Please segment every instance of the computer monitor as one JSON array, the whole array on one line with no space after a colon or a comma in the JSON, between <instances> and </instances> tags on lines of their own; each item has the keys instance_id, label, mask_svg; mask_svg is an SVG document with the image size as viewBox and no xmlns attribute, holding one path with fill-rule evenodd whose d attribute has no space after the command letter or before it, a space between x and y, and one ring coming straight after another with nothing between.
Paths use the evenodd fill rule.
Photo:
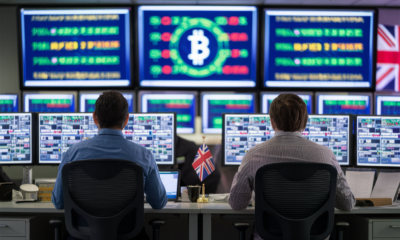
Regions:
<instances>
[{"instance_id":1,"label":"computer monitor","mask_svg":"<svg viewBox=\"0 0 400 240\"><path fill-rule=\"evenodd\" d=\"M33 154L34 149L33 145L34 133L33 125L35 122L35 114L31 113L0 113L0 165L29 165L33 164Z\"/></svg>"},{"instance_id":2,"label":"computer monitor","mask_svg":"<svg viewBox=\"0 0 400 240\"><path fill-rule=\"evenodd\" d=\"M202 133L214 133L218 134L222 133L222 126L223 124L222 113L248 113L248 114L256 112L256 102L254 93L202 93L201 97L202 119Z\"/></svg>"},{"instance_id":3,"label":"computer monitor","mask_svg":"<svg viewBox=\"0 0 400 240\"><path fill-rule=\"evenodd\" d=\"M180 172L177 168L176 170L163 171L159 171L160 177L161 180L165 188L167 194L168 200L169 201L176 201L178 198L178 194L180 190Z\"/></svg>"},{"instance_id":4,"label":"computer monitor","mask_svg":"<svg viewBox=\"0 0 400 240\"><path fill-rule=\"evenodd\" d=\"M141 87L198 88L253 88L257 86L257 72L256 68L257 50L258 12L256 6L138 6L139 70L139 83Z\"/></svg>"},{"instance_id":5,"label":"computer monitor","mask_svg":"<svg viewBox=\"0 0 400 240\"><path fill-rule=\"evenodd\" d=\"M77 92L72 91L66 92L46 92L48 91L40 92L32 92L24 91L23 94L23 108L24 112L48 112L61 113L76 112Z\"/></svg>"},{"instance_id":6,"label":"computer monitor","mask_svg":"<svg viewBox=\"0 0 400 240\"><path fill-rule=\"evenodd\" d=\"M11 112L19 112L19 105L18 94L0 94L0 113Z\"/></svg>"},{"instance_id":7,"label":"computer monitor","mask_svg":"<svg viewBox=\"0 0 400 240\"><path fill-rule=\"evenodd\" d=\"M270 139L274 136L275 132L272 127L269 114L223 114L223 138L222 142L223 148L223 166L236 166L240 165L243 158L248 151L253 147ZM305 138L331 149L335 155L340 165L346 166L350 166L351 146L352 120L350 115L309 115L309 117L305 131L301 133Z\"/></svg>"},{"instance_id":8,"label":"computer monitor","mask_svg":"<svg viewBox=\"0 0 400 240\"><path fill-rule=\"evenodd\" d=\"M154 113L159 112L173 112L177 113L177 134L191 134L195 132L195 123L197 104L197 92L189 92L157 91L139 91L139 112L144 112L142 113L150 112Z\"/></svg>"},{"instance_id":9,"label":"computer monitor","mask_svg":"<svg viewBox=\"0 0 400 240\"><path fill-rule=\"evenodd\" d=\"M369 89L374 88L376 63L375 56L376 56L377 16L376 10L370 9L352 9L314 8L306 9L274 8L264 9L264 64L262 68L264 72L264 87L271 88L302 88Z\"/></svg>"},{"instance_id":10,"label":"computer monitor","mask_svg":"<svg viewBox=\"0 0 400 240\"><path fill-rule=\"evenodd\" d=\"M20 8L21 48L21 88L60 88L67 87L71 88L122 87L131 86L131 39L130 14L131 8L119 8L115 7L109 8L41 8L32 9Z\"/></svg>"},{"instance_id":11,"label":"computer monitor","mask_svg":"<svg viewBox=\"0 0 400 240\"><path fill-rule=\"evenodd\" d=\"M269 113L269 109L272 102L272 101L282 93L286 93L284 92L262 92L261 95L261 112L264 113ZM309 115L313 113L313 93L311 92L289 92L298 95L299 97L303 99L307 107L307 111Z\"/></svg>"},{"instance_id":12,"label":"computer monitor","mask_svg":"<svg viewBox=\"0 0 400 240\"><path fill-rule=\"evenodd\" d=\"M356 162L357 166L374 167L385 167L400 168L400 124L400 116L357 116L356 121L356 133L357 151Z\"/></svg>"},{"instance_id":13,"label":"computer monitor","mask_svg":"<svg viewBox=\"0 0 400 240\"><path fill-rule=\"evenodd\" d=\"M95 104L98 97L104 92L100 91L80 91L79 94L79 111L82 112L94 112L95 108ZM128 103L128 112L135 112L135 103L136 105L135 98L135 93L132 91L119 91L126 99Z\"/></svg>"},{"instance_id":14,"label":"computer monitor","mask_svg":"<svg viewBox=\"0 0 400 240\"><path fill-rule=\"evenodd\" d=\"M375 114L378 115L393 115L397 116L400 115L400 93L382 92L375 92Z\"/></svg>"},{"instance_id":15,"label":"computer monitor","mask_svg":"<svg viewBox=\"0 0 400 240\"><path fill-rule=\"evenodd\" d=\"M373 99L372 93L359 93L355 92L351 93L320 93L316 92L316 114L343 114L364 115L368 115L373 114L373 109L372 105Z\"/></svg>"}]
</instances>

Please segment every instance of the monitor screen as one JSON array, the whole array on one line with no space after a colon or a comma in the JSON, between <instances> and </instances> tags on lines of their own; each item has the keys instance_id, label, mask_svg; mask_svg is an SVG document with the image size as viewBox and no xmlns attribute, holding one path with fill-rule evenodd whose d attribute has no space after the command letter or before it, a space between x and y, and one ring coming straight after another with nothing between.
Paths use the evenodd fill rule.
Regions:
<instances>
[{"instance_id":1,"label":"monitor screen","mask_svg":"<svg viewBox=\"0 0 400 240\"><path fill-rule=\"evenodd\" d=\"M355 95L345 95L317 94L317 99L316 114L343 114L364 115L368 115L372 114L372 98L371 94L363 95L365 94Z\"/></svg>"},{"instance_id":2,"label":"monitor screen","mask_svg":"<svg viewBox=\"0 0 400 240\"><path fill-rule=\"evenodd\" d=\"M202 96L202 125L203 133L215 133L219 134L222 133L222 126L223 124L222 113L255 113L256 109L255 104L255 94L238 94L240 93L232 94L213 94L203 93Z\"/></svg>"},{"instance_id":3,"label":"monitor screen","mask_svg":"<svg viewBox=\"0 0 400 240\"><path fill-rule=\"evenodd\" d=\"M224 114L224 121L223 143L224 153L224 165L240 165L245 154L254 146L270 139L274 136L275 132L272 127L269 114ZM350 148L351 120L349 115L309 115L306 130L301 134L307 139L329 148L333 151L340 165L350 165L349 152Z\"/></svg>"},{"instance_id":4,"label":"monitor screen","mask_svg":"<svg viewBox=\"0 0 400 240\"><path fill-rule=\"evenodd\" d=\"M357 130L356 134L357 138L357 166L384 167L400 167L400 124L400 117L398 116L389 117L377 116L357 116Z\"/></svg>"},{"instance_id":5,"label":"monitor screen","mask_svg":"<svg viewBox=\"0 0 400 240\"><path fill-rule=\"evenodd\" d=\"M75 94L64 94L58 93L56 94L24 94L24 112L75 112L76 107L75 104Z\"/></svg>"},{"instance_id":6,"label":"monitor screen","mask_svg":"<svg viewBox=\"0 0 400 240\"><path fill-rule=\"evenodd\" d=\"M0 164L32 164L32 160L33 156L32 151L33 147L32 146L33 142L32 141L32 124L33 118L32 113L0 113Z\"/></svg>"},{"instance_id":7,"label":"monitor screen","mask_svg":"<svg viewBox=\"0 0 400 240\"><path fill-rule=\"evenodd\" d=\"M374 50L376 31L374 23L375 14L374 10L351 10L307 9L265 9L264 59L264 87L297 88L371 88L375 76L374 67Z\"/></svg>"},{"instance_id":8,"label":"monitor screen","mask_svg":"<svg viewBox=\"0 0 400 240\"><path fill-rule=\"evenodd\" d=\"M400 94L396 95L376 95L375 98L375 103L376 115L384 115L389 116L396 115L400 115Z\"/></svg>"},{"instance_id":9,"label":"monitor screen","mask_svg":"<svg viewBox=\"0 0 400 240\"><path fill-rule=\"evenodd\" d=\"M165 92L151 93L139 92L140 98L141 112L145 113L148 112L152 113L161 112L173 112L177 113L177 134L191 134L195 132L196 105L196 100L197 94L192 92L171 93Z\"/></svg>"},{"instance_id":10,"label":"monitor screen","mask_svg":"<svg viewBox=\"0 0 400 240\"><path fill-rule=\"evenodd\" d=\"M130 40L130 8L120 9L116 8L110 9L69 9L35 10L22 8L21 13L22 75L22 86L28 88L51 87L55 88L68 87L122 87L131 85Z\"/></svg>"},{"instance_id":11,"label":"monitor screen","mask_svg":"<svg viewBox=\"0 0 400 240\"><path fill-rule=\"evenodd\" d=\"M268 93L261 93L261 105L262 113L269 113L270 106L272 102L275 98L279 96L280 93L272 92ZM296 94L306 103L308 115L312 113L313 101L313 94L311 93L293 93Z\"/></svg>"},{"instance_id":12,"label":"monitor screen","mask_svg":"<svg viewBox=\"0 0 400 240\"><path fill-rule=\"evenodd\" d=\"M85 93L80 93L80 101L79 108L80 112L94 112L95 108L95 104L98 97L103 93L101 92L95 92L97 93L92 92L89 92ZM129 93L121 92L126 99L128 103L128 112L133 112L135 111L134 104L135 104L134 97L134 93Z\"/></svg>"},{"instance_id":13,"label":"monitor screen","mask_svg":"<svg viewBox=\"0 0 400 240\"><path fill-rule=\"evenodd\" d=\"M0 113L11 112L19 112L18 94L0 94Z\"/></svg>"},{"instance_id":14,"label":"monitor screen","mask_svg":"<svg viewBox=\"0 0 400 240\"><path fill-rule=\"evenodd\" d=\"M159 174L160 174L160 178L165 188L167 194L168 200L176 200L178 196L179 176L179 172L177 171L160 171Z\"/></svg>"},{"instance_id":15,"label":"monitor screen","mask_svg":"<svg viewBox=\"0 0 400 240\"><path fill-rule=\"evenodd\" d=\"M257 21L257 8L252 6L141 6L138 9L139 37L139 79L141 87L198 87L207 88L220 87L256 87Z\"/></svg>"}]
</instances>

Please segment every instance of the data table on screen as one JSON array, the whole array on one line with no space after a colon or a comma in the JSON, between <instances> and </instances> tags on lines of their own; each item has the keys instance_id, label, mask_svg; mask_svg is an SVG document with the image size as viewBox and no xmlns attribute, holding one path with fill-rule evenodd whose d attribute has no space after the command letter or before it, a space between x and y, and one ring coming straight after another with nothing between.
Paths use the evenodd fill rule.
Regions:
<instances>
[{"instance_id":1,"label":"data table on screen","mask_svg":"<svg viewBox=\"0 0 400 240\"><path fill-rule=\"evenodd\" d=\"M98 92L100 93L81 93L80 96L80 101L79 108L80 112L94 112L95 110L95 105L97 100L102 93ZM135 102L134 101L134 94L124 93L122 93L128 103L128 112L134 112L135 108L134 107Z\"/></svg>"},{"instance_id":2,"label":"data table on screen","mask_svg":"<svg viewBox=\"0 0 400 240\"><path fill-rule=\"evenodd\" d=\"M0 113L0 164L32 164L32 121L33 121L31 113Z\"/></svg>"},{"instance_id":3,"label":"data table on screen","mask_svg":"<svg viewBox=\"0 0 400 240\"><path fill-rule=\"evenodd\" d=\"M46 9L38 10L22 8L20 12L21 22L22 78L22 86L28 88L50 87L54 88L67 87L122 87L131 85L130 40L130 8L96 9Z\"/></svg>"},{"instance_id":4,"label":"data table on screen","mask_svg":"<svg viewBox=\"0 0 400 240\"><path fill-rule=\"evenodd\" d=\"M400 94L397 96L376 96L375 106L376 110L376 115L392 115L396 116L400 115Z\"/></svg>"},{"instance_id":5,"label":"data table on screen","mask_svg":"<svg viewBox=\"0 0 400 240\"><path fill-rule=\"evenodd\" d=\"M280 93L262 93L261 96L261 105L262 113L269 113L269 110L273 100L280 95L278 94ZM312 113L313 101L313 96L310 94L297 94L305 103L306 105L308 114L310 114Z\"/></svg>"},{"instance_id":6,"label":"data table on screen","mask_svg":"<svg viewBox=\"0 0 400 240\"><path fill-rule=\"evenodd\" d=\"M357 130L356 134L357 138L357 166L384 167L400 167L400 116L395 116L390 117L386 116L357 116Z\"/></svg>"},{"instance_id":7,"label":"data table on screen","mask_svg":"<svg viewBox=\"0 0 400 240\"><path fill-rule=\"evenodd\" d=\"M24 111L27 112L61 112L59 113L75 112L76 106L75 107L76 102L74 94L63 94L57 93L59 94L24 94Z\"/></svg>"},{"instance_id":8,"label":"data table on screen","mask_svg":"<svg viewBox=\"0 0 400 240\"><path fill-rule=\"evenodd\" d=\"M257 7L248 6L140 6L138 10L139 36L139 76L140 86L147 87L200 87L204 88L221 87L256 87L257 20Z\"/></svg>"},{"instance_id":9,"label":"data table on screen","mask_svg":"<svg viewBox=\"0 0 400 240\"><path fill-rule=\"evenodd\" d=\"M19 112L18 97L18 95L16 94L0 94L0 113L11 112Z\"/></svg>"},{"instance_id":10,"label":"data table on screen","mask_svg":"<svg viewBox=\"0 0 400 240\"><path fill-rule=\"evenodd\" d=\"M368 115L372 113L372 108L371 104L372 100L371 96L367 95L322 95L324 94L318 95L317 93L317 108L316 112L319 114L343 114L364 115Z\"/></svg>"}]
</instances>

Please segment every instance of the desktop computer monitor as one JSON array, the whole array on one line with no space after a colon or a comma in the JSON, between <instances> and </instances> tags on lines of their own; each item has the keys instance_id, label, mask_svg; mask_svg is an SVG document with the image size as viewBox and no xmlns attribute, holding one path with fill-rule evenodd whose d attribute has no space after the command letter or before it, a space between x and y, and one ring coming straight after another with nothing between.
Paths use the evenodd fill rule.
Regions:
<instances>
[{"instance_id":1,"label":"desktop computer monitor","mask_svg":"<svg viewBox=\"0 0 400 240\"><path fill-rule=\"evenodd\" d=\"M19 105L18 94L0 94L0 113L13 112L19 112Z\"/></svg>"},{"instance_id":2,"label":"desktop computer monitor","mask_svg":"<svg viewBox=\"0 0 400 240\"><path fill-rule=\"evenodd\" d=\"M223 123L222 114L225 113L234 113L238 114L245 113L250 114L256 112L256 102L254 93L202 93L201 97L202 119L202 133L214 133L218 134L222 133L222 127Z\"/></svg>"},{"instance_id":3,"label":"desktop computer monitor","mask_svg":"<svg viewBox=\"0 0 400 240\"><path fill-rule=\"evenodd\" d=\"M396 116L400 115L400 93L382 92L375 92L375 114L378 115L384 115Z\"/></svg>"},{"instance_id":4,"label":"desktop computer monitor","mask_svg":"<svg viewBox=\"0 0 400 240\"><path fill-rule=\"evenodd\" d=\"M264 113L269 113L269 109L272 102L272 101L282 93L286 93L284 92L262 92L261 95L261 112ZM307 110L308 114L312 114L313 110L312 111L313 105L313 93L311 92L289 92L298 95L305 103L307 107Z\"/></svg>"},{"instance_id":5,"label":"desktop computer monitor","mask_svg":"<svg viewBox=\"0 0 400 240\"><path fill-rule=\"evenodd\" d=\"M180 187L180 171L178 170L171 170L167 171L159 171L160 177L161 180L165 188L167 194L168 200L169 201L176 201L178 198L178 194L180 190L179 185Z\"/></svg>"},{"instance_id":6,"label":"desktop computer monitor","mask_svg":"<svg viewBox=\"0 0 400 240\"><path fill-rule=\"evenodd\" d=\"M357 151L356 162L357 166L376 167L385 167L400 168L400 137L400 116L357 116L356 121L356 133Z\"/></svg>"},{"instance_id":7,"label":"desktop computer monitor","mask_svg":"<svg viewBox=\"0 0 400 240\"><path fill-rule=\"evenodd\" d=\"M139 91L139 112L147 113L148 112L152 113L161 112L173 112L177 113L177 134L193 134L195 131L195 125L197 96L197 92L184 92L162 91Z\"/></svg>"},{"instance_id":8,"label":"desktop computer monitor","mask_svg":"<svg viewBox=\"0 0 400 240\"><path fill-rule=\"evenodd\" d=\"M316 92L316 114L342 114L365 115L371 115L373 110L372 103L373 98L372 93L359 93L355 92L351 93L320 93Z\"/></svg>"},{"instance_id":9,"label":"desktop computer monitor","mask_svg":"<svg viewBox=\"0 0 400 240\"><path fill-rule=\"evenodd\" d=\"M269 114L223 114L223 138L222 142L223 148L223 166L236 166L240 165L243 158L248 151L253 147L270 139L274 136L275 132L272 127ZM305 131L301 134L307 139L329 148L333 151L340 165L346 166L350 166L350 159L352 124L352 120L350 115L309 115L307 125Z\"/></svg>"},{"instance_id":10,"label":"desktop computer monitor","mask_svg":"<svg viewBox=\"0 0 400 240\"><path fill-rule=\"evenodd\" d=\"M61 113L76 112L76 106L77 92L72 91L64 92L49 92L45 91L33 92L24 91L23 94L23 108L24 112L48 112Z\"/></svg>"},{"instance_id":11,"label":"desktop computer monitor","mask_svg":"<svg viewBox=\"0 0 400 240\"><path fill-rule=\"evenodd\" d=\"M97 92L91 91L80 91L79 94L80 101L79 106L79 111L82 112L94 112L95 108L95 104L98 97L104 92L100 91L95 91ZM132 91L117 91L119 92L123 94L123 95L126 99L128 103L128 112L134 112L135 110L135 93Z\"/></svg>"},{"instance_id":12,"label":"desktop computer monitor","mask_svg":"<svg viewBox=\"0 0 400 240\"><path fill-rule=\"evenodd\" d=\"M32 113L0 113L0 165L29 165L33 164L33 145L34 133L32 125L34 124L35 119L35 115Z\"/></svg>"}]
</instances>

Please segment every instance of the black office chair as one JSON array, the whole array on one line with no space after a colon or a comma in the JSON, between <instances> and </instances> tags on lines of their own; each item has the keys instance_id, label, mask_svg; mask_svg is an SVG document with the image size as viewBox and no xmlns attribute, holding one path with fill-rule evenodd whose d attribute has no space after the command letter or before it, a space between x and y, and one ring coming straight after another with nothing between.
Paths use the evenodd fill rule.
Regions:
<instances>
[{"instance_id":1,"label":"black office chair","mask_svg":"<svg viewBox=\"0 0 400 240\"><path fill-rule=\"evenodd\" d=\"M336 191L337 170L332 165L311 163L276 163L262 167L256 172L255 191L256 203L255 208L256 230L261 238L275 240L322 240L328 237L333 229L334 221L334 206Z\"/></svg>"}]
</instances>

